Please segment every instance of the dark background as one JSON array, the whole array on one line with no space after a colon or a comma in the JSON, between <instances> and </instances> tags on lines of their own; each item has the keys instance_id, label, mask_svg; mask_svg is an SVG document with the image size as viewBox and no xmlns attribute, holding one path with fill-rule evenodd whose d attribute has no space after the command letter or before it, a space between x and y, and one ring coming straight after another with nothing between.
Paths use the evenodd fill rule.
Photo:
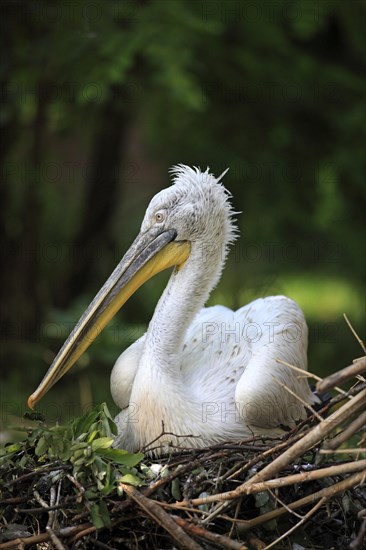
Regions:
<instances>
[{"instance_id":1,"label":"dark background","mask_svg":"<svg viewBox=\"0 0 366 550\"><path fill-rule=\"evenodd\" d=\"M232 1L175 0L32 2L19 0L1 2L1 126L3 137L0 150L1 176L0 206L1 214L1 425L17 424L26 407L26 397L34 390L69 331L136 235L150 196L169 184L168 167L179 162L211 169L217 175L230 166L225 182L237 210L241 237L232 252L221 282L209 301L235 308L259 296L284 293L297 300L305 312L310 330L309 369L321 376L344 366L363 353L341 316L345 311L362 337L365 327L365 227L362 223L365 205L364 166L365 130L364 86L365 52L365 2L356 0ZM146 284L130 301L69 374L47 396L39 406L51 421L69 417L92 402L109 401L109 372L119 353L143 332L169 274L163 274Z\"/></svg>"}]
</instances>

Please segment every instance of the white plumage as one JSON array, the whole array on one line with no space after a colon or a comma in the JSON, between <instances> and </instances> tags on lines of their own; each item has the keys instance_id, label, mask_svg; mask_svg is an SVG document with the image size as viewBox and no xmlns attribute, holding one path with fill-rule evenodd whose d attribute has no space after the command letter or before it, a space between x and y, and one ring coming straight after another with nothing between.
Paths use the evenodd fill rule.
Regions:
<instances>
[{"instance_id":1,"label":"white plumage","mask_svg":"<svg viewBox=\"0 0 366 550\"><path fill-rule=\"evenodd\" d=\"M199 447L226 440L246 437L254 433L278 434L281 426L294 426L294 422L307 416L303 402L311 403L315 401L306 381L293 370L276 361L280 359L303 369L307 369L307 326L301 310L295 302L283 296L269 297L257 300L235 312L223 306L217 306L201 309L219 278L226 257L227 249L235 234L228 192L208 171L203 172L179 165L174 171L174 185L155 196L149 206L141 228L142 233L150 227L157 211L165 211L165 226L178 230L177 240L184 239L191 243L191 253L181 269L175 270L156 308L146 334L126 350L117 361L111 374L111 388L113 400L123 409L116 419L119 427L118 446L131 450L143 447L162 433L162 425L168 434L159 441L182 446ZM301 401L281 386L281 382L297 395Z\"/></svg>"},{"instance_id":2,"label":"white plumage","mask_svg":"<svg viewBox=\"0 0 366 550\"><path fill-rule=\"evenodd\" d=\"M130 451L145 447L152 441L163 449L166 445L200 447L228 440L245 438L253 433L279 434L283 426L293 426L296 421L306 416L305 404L315 402L305 378L277 361L284 361L302 369L307 369L307 326L300 308L294 301L282 296L259 299L235 312L223 306L202 308L220 277L230 245L237 236L229 194L218 179L208 172L179 165L173 169L173 185L158 193L149 204L138 236L112 274L89 306L66 341L37 389L29 398L28 403L31 408L73 365L109 321L143 282L163 269L174 267L171 277L157 305L146 334L124 352L114 366L111 378L112 397L122 410L116 419L119 429L115 444Z\"/></svg>"}]
</instances>

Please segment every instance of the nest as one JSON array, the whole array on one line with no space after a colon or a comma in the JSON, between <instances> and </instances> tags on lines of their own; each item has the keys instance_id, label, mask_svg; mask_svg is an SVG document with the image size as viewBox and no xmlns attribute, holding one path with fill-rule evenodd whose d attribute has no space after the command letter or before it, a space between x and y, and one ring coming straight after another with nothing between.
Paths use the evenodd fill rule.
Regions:
<instances>
[{"instance_id":1,"label":"nest","mask_svg":"<svg viewBox=\"0 0 366 550\"><path fill-rule=\"evenodd\" d=\"M366 383L362 375L366 370L366 356L323 380L318 378L317 391L321 394L335 387L335 395L317 411L310 409L308 419L278 440L255 437L239 442L222 444L203 449L175 449L169 455L154 461L140 453L132 454L112 448L115 426L105 405L101 405L68 425L48 428L42 418L37 428L30 428L24 441L7 445L0 453L1 494L0 499L0 549L21 548L45 548L163 549L179 548L195 550L216 548L241 549L288 548L300 550L306 548L363 549L366 531L366 450L365 423ZM352 379L355 383L346 391L338 386ZM299 375L314 376L302 371Z\"/></svg>"}]
</instances>

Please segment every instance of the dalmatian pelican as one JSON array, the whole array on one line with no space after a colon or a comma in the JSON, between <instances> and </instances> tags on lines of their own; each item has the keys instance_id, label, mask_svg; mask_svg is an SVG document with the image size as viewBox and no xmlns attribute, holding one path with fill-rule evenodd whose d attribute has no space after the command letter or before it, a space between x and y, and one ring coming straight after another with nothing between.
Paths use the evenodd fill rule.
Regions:
<instances>
[{"instance_id":1,"label":"dalmatian pelican","mask_svg":"<svg viewBox=\"0 0 366 550\"><path fill-rule=\"evenodd\" d=\"M146 333L118 357L111 374L111 394L121 411L116 418L119 432L115 442L116 446L131 451L143 448L153 441L165 445L201 447L229 440L239 440L254 433L276 435L306 416L306 406L316 401L305 378L279 361L287 362L302 369L307 369L307 327L302 311L294 301L283 296L261 298L235 311L223 306L203 307L220 277L230 245L236 238L235 214L230 203L231 196L221 183L224 173L217 179L207 170L178 165L172 168L173 184L153 197L146 211L139 234L123 258L82 316L56 357L37 389L28 399L30 408L67 372L126 301L145 281L164 269L173 268L168 284L159 300Z\"/></svg>"}]
</instances>

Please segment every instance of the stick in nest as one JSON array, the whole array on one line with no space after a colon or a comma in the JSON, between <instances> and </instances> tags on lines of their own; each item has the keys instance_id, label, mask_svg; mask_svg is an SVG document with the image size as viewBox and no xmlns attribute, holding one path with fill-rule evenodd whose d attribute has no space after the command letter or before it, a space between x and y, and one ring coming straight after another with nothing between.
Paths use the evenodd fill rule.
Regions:
<instances>
[{"instance_id":1,"label":"stick in nest","mask_svg":"<svg viewBox=\"0 0 366 550\"><path fill-rule=\"evenodd\" d=\"M363 412L357 417L338 435L332 439L328 440L324 443L324 449L331 449L335 450L341 445L350 439L350 437L362 428L366 423L366 412Z\"/></svg>"},{"instance_id":2,"label":"stick in nest","mask_svg":"<svg viewBox=\"0 0 366 550\"><path fill-rule=\"evenodd\" d=\"M344 313L343 315L345 320L356 339L359 343L365 354L366 354L366 348L364 343L355 330L348 318L346 314Z\"/></svg>"},{"instance_id":3,"label":"stick in nest","mask_svg":"<svg viewBox=\"0 0 366 550\"><path fill-rule=\"evenodd\" d=\"M320 422L324 421L320 414L317 413L310 404L309 404L299 396L292 390L278 379L276 376L272 375L273 378L276 382L278 384L289 393L293 396L304 405L305 408L308 409Z\"/></svg>"},{"instance_id":4,"label":"stick in nest","mask_svg":"<svg viewBox=\"0 0 366 550\"><path fill-rule=\"evenodd\" d=\"M338 464L332 466L311 471L303 472L261 482L253 483L249 483L243 487L242 495L254 494L268 490L306 482L310 482L315 480L333 476L356 472L361 470L366 469L366 459ZM196 506L224 500L234 499L238 497L238 493L234 490L225 493L221 493L191 500L178 502L174 505L175 507Z\"/></svg>"},{"instance_id":5,"label":"stick in nest","mask_svg":"<svg viewBox=\"0 0 366 550\"><path fill-rule=\"evenodd\" d=\"M308 521L311 516L315 514L315 512L327 501L327 497L323 497L310 511L306 513L306 514L299 522L278 538L270 544L264 548L264 550L268 550L272 548L282 540L287 537L291 534L307 521Z\"/></svg>"},{"instance_id":6,"label":"stick in nest","mask_svg":"<svg viewBox=\"0 0 366 550\"><path fill-rule=\"evenodd\" d=\"M325 497L329 499L359 484L364 482L366 475L366 470L363 470L329 487L323 489L291 503L286 506L292 510L295 510L313 503L317 500ZM244 532L287 513L287 509L281 508L266 513L251 520L245 521L238 521L238 529L240 532Z\"/></svg>"},{"instance_id":7,"label":"stick in nest","mask_svg":"<svg viewBox=\"0 0 366 550\"><path fill-rule=\"evenodd\" d=\"M247 484L265 481L274 476L280 471L321 441L331 433L333 429L360 409L364 404L366 397L366 388L357 395L343 405L325 420L313 428L305 435L259 472L234 490L234 494L238 497L245 493ZM208 522L218 515L225 509L228 504L227 502L221 502L203 522ZM233 499L233 492L230 492L230 500ZM222 493L222 500L225 500L225 493Z\"/></svg>"},{"instance_id":8,"label":"stick in nest","mask_svg":"<svg viewBox=\"0 0 366 550\"><path fill-rule=\"evenodd\" d=\"M189 550L202 550L202 547L189 537L181 527L171 518L169 514L162 509L156 502L144 496L137 490L133 487L124 483L120 483L120 485L129 497L150 517L167 531L181 548Z\"/></svg>"},{"instance_id":9,"label":"stick in nest","mask_svg":"<svg viewBox=\"0 0 366 550\"><path fill-rule=\"evenodd\" d=\"M317 383L321 383L323 380L322 378L308 371L284 361L277 359L276 362L280 364L282 364L298 372L304 374L302 375L308 378L313 378L319 382ZM347 392L337 386L333 388L340 393L344 395L346 395Z\"/></svg>"},{"instance_id":10,"label":"stick in nest","mask_svg":"<svg viewBox=\"0 0 366 550\"><path fill-rule=\"evenodd\" d=\"M323 393L326 391L335 387L335 386L366 371L366 357L362 357L364 358L359 359L354 363L344 368L337 372L330 375L321 381L317 382L316 389L319 393Z\"/></svg>"},{"instance_id":11,"label":"stick in nest","mask_svg":"<svg viewBox=\"0 0 366 550\"><path fill-rule=\"evenodd\" d=\"M190 523L184 519L178 516L171 516L176 523L191 534L197 536L215 544L220 547L225 548L231 550L248 550L247 546L228 537L215 533L209 531L200 526Z\"/></svg>"}]
</instances>

